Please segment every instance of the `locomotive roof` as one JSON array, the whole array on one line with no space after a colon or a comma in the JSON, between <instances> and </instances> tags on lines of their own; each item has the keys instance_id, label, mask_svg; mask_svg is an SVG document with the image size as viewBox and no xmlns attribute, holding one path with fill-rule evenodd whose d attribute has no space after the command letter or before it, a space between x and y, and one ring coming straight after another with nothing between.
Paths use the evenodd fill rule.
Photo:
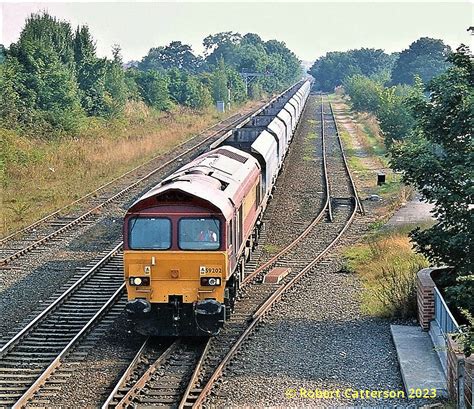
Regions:
<instances>
[{"instance_id":1,"label":"locomotive roof","mask_svg":"<svg viewBox=\"0 0 474 409\"><path fill-rule=\"evenodd\" d=\"M178 190L202 199L218 207L224 216L228 219L232 217L235 209L239 207L244 196L249 186L255 179L259 173L260 167L256 159L244 152L229 146L224 146L203 154L188 164L183 166L144 195L133 204L130 211L139 203L153 196L157 196L172 190Z\"/></svg>"}]
</instances>

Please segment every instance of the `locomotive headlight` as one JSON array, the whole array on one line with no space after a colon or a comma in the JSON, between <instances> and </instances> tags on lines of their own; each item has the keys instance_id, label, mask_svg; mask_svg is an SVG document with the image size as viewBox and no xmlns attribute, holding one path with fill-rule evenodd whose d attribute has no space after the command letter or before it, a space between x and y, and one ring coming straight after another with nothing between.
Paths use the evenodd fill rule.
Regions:
<instances>
[{"instance_id":1,"label":"locomotive headlight","mask_svg":"<svg viewBox=\"0 0 474 409\"><path fill-rule=\"evenodd\" d=\"M138 277L134 278L133 281L134 285L137 285L138 286L142 284L142 279Z\"/></svg>"},{"instance_id":2,"label":"locomotive headlight","mask_svg":"<svg viewBox=\"0 0 474 409\"><path fill-rule=\"evenodd\" d=\"M221 278L217 277L202 277L201 280L201 286L220 286L221 284Z\"/></svg>"},{"instance_id":3,"label":"locomotive headlight","mask_svg":"<svg viewBox=\"0 0 474 409\"><path fill-rule=\"evenodd\" d=\"M146 286L150 285L150 278L148 277L129 277L129 284L133 286Z\"/></svg>"},{"instance_id":4,"label":"locomotive headlight","mask_svg":"<svg viewBox=\"0 0 474 409\"><path fill-rule=\"evenodd\" d=\"M209 278L208 283L211 287L212 286L216 285L217 280L214 278Z\"/></svg>"}]
</instances>

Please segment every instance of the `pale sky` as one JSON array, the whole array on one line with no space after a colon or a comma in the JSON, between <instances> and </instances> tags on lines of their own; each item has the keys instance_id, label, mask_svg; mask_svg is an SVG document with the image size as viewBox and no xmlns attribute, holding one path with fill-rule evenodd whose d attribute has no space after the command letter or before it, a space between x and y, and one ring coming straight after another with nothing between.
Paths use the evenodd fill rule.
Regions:
<instances>
[{"instance_id":1,"label":"pale sky","mask_svg":"<svg viewBox=\"0 0 474 409\"><path fill-rule=\"evenodd\" d=\"M426 0L418 3L402 1L396 3L379 0L371 2L313 1L300 2L263 2L259 3L219 1L209 2L113 2L91 3L80 2L70 3L49 2L35 3L0 3L0 42L7 46L17 40L26 18L30 13L45 10L57 17L68 21L74 26L88 24L96 41L99 56L111 56L111 46L116 43L121 46L124 60L140 60L150 48L167 44L173 40L179 40L192 46L195 52L202 53L202 40L205 36L222 31L253 32L259 34L264 40L275 39L282 41L303 60L311 61L329 51L367 47L382 48L388 52L399 51L408 47L410 43L422 36L427 36L441 39L455 49L461 42L472 46L472 38L466 30L473 25L473 5L468 1L435 2Z\"/></svg>"}]
</instances>

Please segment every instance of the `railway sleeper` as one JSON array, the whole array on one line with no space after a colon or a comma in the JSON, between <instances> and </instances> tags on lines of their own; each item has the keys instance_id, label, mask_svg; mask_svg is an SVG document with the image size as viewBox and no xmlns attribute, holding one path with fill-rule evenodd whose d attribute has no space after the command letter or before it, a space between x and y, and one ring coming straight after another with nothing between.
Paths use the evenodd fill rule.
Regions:
<instances>
[{"instance_id":1,"label":"railway sleeper","mask_svg":"<svg viewBox=\"0 0 474 409\"><path fill-rule=\"evenodd\" d=\"M83 323L72 323L64 322L62 319L61 322L53 322L41 324L41 327L34 330L33 334L41 336L43 333L45 337L48 336L55 336L59 337L64 336L68 336L72 333L77 331L83 327Z\"/></svg>"},{"instance_id":2,"label":"railway sleeper","mask_svg":"<svg viewBox=\"0 0 474 409\"><path fill-rule=\"evenodd\" d=\"M20 362L24 362L29 364L38 363L42 364L44 363L48 363L53 360L57 357L57 353L46 353L30 352L20 351L13 353L9 354L9 358L13 358L18 360ZM27 362L24 361L28 358ZM60 350L60 347L57 349Z\"/></svg>"},{"instance_id":3,"label":"railway sleeper","mask_svg":"<svg viewBox=\"0 0 474 409\"><path fill-rule=\"evenodd\" d=\"M20 367L16 368L11 368L1 367L0 370L0 379L2 378L3 374L3 372L11 373L13 371L27 373L32 374L36 374L41 372L41 369L37 368L24 368Z\"/></svg>"},{"instance_id":4,"label":"railway sleeper","mask_svg":"<svg viewBox=\"0 0 474 409\"><path fill-rule=\"evenodd\" d=\"M21 345L22 346L16 349L16 350L20 351L31 350L35 351L48 350L60 348L66 346L69 340L67 339L62 340L64 341L53 341L49 342L47 341L39 342L35 342L33 343L28 341Z\"/></svg>"},{"instance_id":5,"label":"railway sleeper","mask_svg":"<svg viewBox=\"0 0 474 409\"><path fill-rule=\"evenodd\" d=\"M24 374L9 373L5 374L2 374L0 382L3 384L8 383L6 384L15 383L22 383L22 384L26 381L20 381L20 379L33 379L37 378L37 374ZM17 368L12 368L10 369L14 370ZM39 370L38 373L43 371ZM8 379L10 378L15 378L13 379Z\"/></svg>"}]
</instances>

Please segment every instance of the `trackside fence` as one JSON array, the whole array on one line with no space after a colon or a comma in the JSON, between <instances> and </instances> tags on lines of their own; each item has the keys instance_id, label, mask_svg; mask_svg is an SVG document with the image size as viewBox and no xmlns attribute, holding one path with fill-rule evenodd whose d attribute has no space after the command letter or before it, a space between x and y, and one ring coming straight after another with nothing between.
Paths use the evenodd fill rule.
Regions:
<instances>
[{"instance_id":1,"label":"trackside fence","mask_svg":"<svg viewBox=\"0 0 474 409\"><path fill-rule=\"evenodd\" d=\"M448 334L451 334L460 332L460 327L451 313L444 300L437 287L435 285L434 290L434 296L435 316L434 318L440 329L445 339L447 338Z\"/></svg>"}]
</instances>

